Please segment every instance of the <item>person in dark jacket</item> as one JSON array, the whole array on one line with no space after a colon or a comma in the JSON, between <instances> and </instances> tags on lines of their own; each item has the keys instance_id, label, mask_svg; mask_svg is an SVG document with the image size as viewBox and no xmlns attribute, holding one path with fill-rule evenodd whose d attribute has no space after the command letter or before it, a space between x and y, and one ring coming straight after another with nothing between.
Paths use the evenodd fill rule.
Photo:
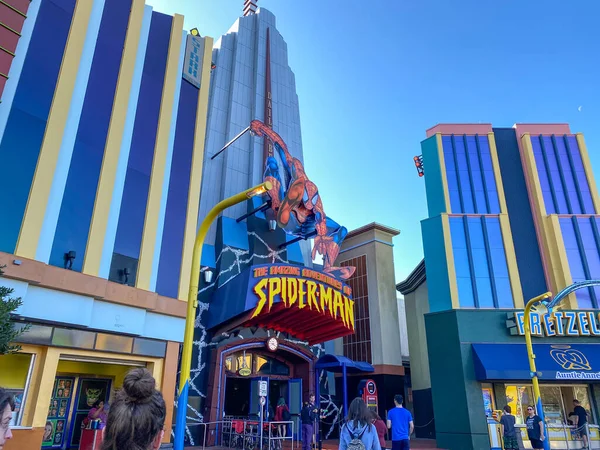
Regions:
<instances>
[{"instance_id":1,"label":"person in dark jacket","mask_svg":"<svg viewBox=\"0 0 600 450\"><path fill-rule=\"evenodd\" d=\"M309 401L305 403L301 411L302 433L302 450L310 450L313 438L314 432L314 424L318 417L318 409L315 403L315 395L311 393L309 396Z\"/></svg>"}]
</instances>

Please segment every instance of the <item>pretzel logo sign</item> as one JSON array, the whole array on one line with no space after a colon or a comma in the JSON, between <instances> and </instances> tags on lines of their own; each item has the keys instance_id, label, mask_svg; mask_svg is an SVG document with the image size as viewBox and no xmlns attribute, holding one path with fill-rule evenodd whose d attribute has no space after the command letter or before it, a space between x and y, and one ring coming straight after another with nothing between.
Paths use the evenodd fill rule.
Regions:
<instances>
[{"instance_id":1,"label":"pretzel logo sign","mask_svg":"<svg viewBox=\"0 0 600 450\"><path fill-rule=\"evenodd\" d=\"M589 362L586 356L581 351L573 349L567 345L560 346L552 346L550 354L556 363L560 365L563 370L584 370L588 371L592 370Z\"/></svg>"}]
</instances>

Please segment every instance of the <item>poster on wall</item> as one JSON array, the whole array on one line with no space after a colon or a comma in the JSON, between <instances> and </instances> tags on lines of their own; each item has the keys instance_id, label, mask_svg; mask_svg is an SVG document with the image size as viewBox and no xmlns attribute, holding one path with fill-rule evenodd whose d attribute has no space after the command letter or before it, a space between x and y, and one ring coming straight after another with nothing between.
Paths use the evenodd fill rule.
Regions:
<instances>
[{"instance_id":1,"label":"poster on wall","mask_svg":"<svg viewBox=\"0 0 600 450\"><path fill-rule=\"evenodd\" d=\"M64 377L56 376L48 411L47 420L44 430L42 442L42 447L57 448L62 447L67 426L67 421L74 385L74 378L70 377Z\"/></svg>"},{"instance_id":2,"label":"poster on wall","mask_svg":"<svg viewBox=\"0 0 600 450\"><path fill-rule=\"evenodd\" d=\"M492 417L493 411L492 394L492 390L489 388L482 388L482 391L484 407L486 417Z\"/></svg>"},{"instance_id":3,"label":"poster on wall","mask_svg":"<svg viewBox=\"0 0 600 450\"><path fill-rule=\"evenodd\" d=\"M18 420L21 410L22 403L24 394L24 389L6 389L6 392L13 397L13 400L15 405L14 409L12 413L11 420L9 426L13 427L18 425Z\"/></svg>"},{"instance_id":4,"label":"poster on wall","mask_svg":"<svg viewBox=\"0 0 600 450\"><path fill-rule=\"evenodd\" d=\"M93 406L96 401L104 401L107 405L110 395L111 379L90 378L83 378L78 381L77 393L70 433L70 447L78 447L81 439L81 431L85 426L84 421L88 415Z\"/></svg>"}]
</instances>

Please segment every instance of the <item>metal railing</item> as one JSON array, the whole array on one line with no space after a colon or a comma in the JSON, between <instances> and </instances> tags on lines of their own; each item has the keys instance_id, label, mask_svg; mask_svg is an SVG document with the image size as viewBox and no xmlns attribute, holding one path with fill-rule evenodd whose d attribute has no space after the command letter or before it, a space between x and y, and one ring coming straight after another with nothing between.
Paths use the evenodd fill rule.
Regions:
<instances>
[{"instance_id":1,"label":"metal railing","mask_svg":"<svg viewBox=\"0 0 600 450\"><path fill-rule=\"evenodd\" d=\"M200 423L188 424L188 426L199 426L203 428L202 437L202 449L216 447L235 450L283 450L285 440L290 440L292 450L294 449L294 421L263 422L263 432L261 438L260 421L245 418L237 419L232 418L220 421ZM282 426L285 430L284 435L280 434Z\"/></svg>"}]
</instances>

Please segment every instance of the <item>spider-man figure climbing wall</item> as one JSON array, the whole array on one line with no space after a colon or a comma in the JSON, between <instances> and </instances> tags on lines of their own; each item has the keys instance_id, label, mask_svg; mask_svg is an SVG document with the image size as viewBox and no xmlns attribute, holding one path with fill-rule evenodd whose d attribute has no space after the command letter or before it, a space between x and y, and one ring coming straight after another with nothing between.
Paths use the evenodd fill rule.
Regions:
<instances>
[{"instance_id":1,"label":"spider-man figure climbing wall","mask_svg":"<svg viewBox=\"0 0 600 450\"><path fill-rule=\"evenodd\" d=\"M262 136L271 142L276 150L275 154L267 157L265 165L264 180L271 182L273 187L268 193L271 203L271 209L278 224L286 233L298 237L306 238L314 236L314 245L312 254L313 260L318 252L323 256L324 272L341 279L348 279L355 271L355 267L337 267L333 265L339 253L341 244L347 233L347 229L325 215L322 202L316 185L308 179L302 163L298 159L291 156L284 141L276 132L259 120L253 120L249 129L258 136Z\"/></svg>"}]
</instances>

